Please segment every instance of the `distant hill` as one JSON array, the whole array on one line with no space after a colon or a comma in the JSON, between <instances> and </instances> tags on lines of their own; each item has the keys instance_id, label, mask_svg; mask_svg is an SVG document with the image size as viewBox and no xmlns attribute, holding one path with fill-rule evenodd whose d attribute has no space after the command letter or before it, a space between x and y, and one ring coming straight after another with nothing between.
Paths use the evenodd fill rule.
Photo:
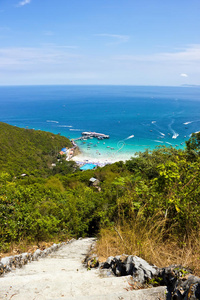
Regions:
<instances>
[{"instance_id":1,"label":"distant hill","mask_svg":"<svg viewBox=\"0 0 200 300\"><path fill-rule=\"evenodd\" d=\"M56 161L57 155L63 147L71 147L71 142L65 137L47 132L42 131L38 130L20 128L6 124L7 123L0 122L0 171L6 171L14 175L18 175L24 173L37 172L42 175L48 171L52 163Z\"/></svg>"}]
</instances>

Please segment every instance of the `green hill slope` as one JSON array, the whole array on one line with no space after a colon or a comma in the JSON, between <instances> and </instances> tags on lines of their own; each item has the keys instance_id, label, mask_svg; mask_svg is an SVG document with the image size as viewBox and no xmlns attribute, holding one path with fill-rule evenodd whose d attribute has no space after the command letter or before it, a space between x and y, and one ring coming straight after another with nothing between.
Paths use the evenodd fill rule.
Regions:
<instances>
[{"instance_id":1,"label":"green hill slope","mask_svg":"<svg viewBox=\"0 0 200 300\"><path fill-rule=\"evenodd\" d=\"M60 150L64 147L71 147L71 142L66 138L62 136L53 134L49 132L38 131L30 129L24 129L9 125L5 123L0 122L0 171L5 171L10 172L16 175L23 173L28 173L36 171L42 174L46 173L51 165L56 159L56 157Z\"/></svg>"}]
</instances>

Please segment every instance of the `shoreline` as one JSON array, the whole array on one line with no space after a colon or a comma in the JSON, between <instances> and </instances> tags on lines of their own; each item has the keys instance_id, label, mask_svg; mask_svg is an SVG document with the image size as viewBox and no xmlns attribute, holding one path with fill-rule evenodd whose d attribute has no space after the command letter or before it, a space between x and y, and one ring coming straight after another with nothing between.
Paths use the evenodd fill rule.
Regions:
<instances>
[{"instance_id":1,"label":"shoreline","mask_svg":"<svg viewBox=\"0 0 200 300\"><path fill-rule=\"evenodd\" d=\"M173 144L167 142L162 144L162 141L156 141L161 144L156 145L152 145L149 140L142 141L142 144L132 144L126 140L122 140L117 142L111 140L107 141L98 140L97 138L87 141L83 141L78 138L77 141L73 139L71 141L73 145L76 150L70 160L74 161L79 165L83 165L89 163L95 164L98 166L105 166L106 164L110 164L121 161L125 162L125 161L129 160L133 157L137 156L138 152L143 152L147 150L153 151L155 149L160 146L171 147L175 148L180 147L178 148L183 148L184 141L181 141L181 143L173 145Z\"/></svg>"},{"instance_id":2,"label":"shoreline","mask_svg":"<svg viewBox=\"0 0 200 300\"><path fill-rule=\"evenodd\" d=\"M130 155L124 154L114 156L116 157L103 156L105 155L99 156L98 155L94 156L90 155L87 153L82 152L79 147L79 153L78 155L74 155L72 159L70 159L76 162L76 163L80 165L88 163L98 164L96 165L101 166L105 166L105 165L114 163L119 161L123 161L124 162L130 159L135 155Z\"/></svg>"},{"instance_id":3,"label":"shoreline","mask_svg":"<svg viewBox=\"0 0 200 300\"><path fill-rule=\"evenodd\" d=\"M102 167L108 164L111 164L120 161L124 161L129 160L133 155L134 157L134 153L129 154L125 153L121 153L119 154L117 149L117 152L114 152L109 155L105 153L103 154L102 154L97 150L95 153L94 151L89 153L85 151L83 150L85 149L80 149L80 146L76 143L76 139L72 139L71 142L73 146L73 154L71 158L70 159L80 166L81 166L88 163L96 164L98 166Z\"/></svg>"}]
</instances>

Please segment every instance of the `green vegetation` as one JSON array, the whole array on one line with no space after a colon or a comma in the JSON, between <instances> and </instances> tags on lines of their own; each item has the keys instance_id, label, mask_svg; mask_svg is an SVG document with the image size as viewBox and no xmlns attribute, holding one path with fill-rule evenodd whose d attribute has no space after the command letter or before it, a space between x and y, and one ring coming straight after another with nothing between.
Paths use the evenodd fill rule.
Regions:
<instances>
[{"instance_id":1,"label":"green vegetation","mask_svg":"<svg viewBox=\"0 0 200 300\"><path fill-rule=\"evenodd\" d=\"M57 154L56 149L66 146L66 139L46 132L20 129L1 123L0 164L0 251L8 251L12 245L23 241L34 242L66 239L71 236L75 237L100 234L99 251L104 252L105 256L117 253L137 254L155 264L155 254L159 257L158 264L177 262L183 262L183 253L187 253L187 257L200 259L200 237L199 233L200 215L200 145L200 134L193 134L191 138L186 144L186 150L160 147L151 152L147 151L138 155L125 163L120 162L95 170L82 172L75 168L74 164L60 161L54 169L50 168L51 163L57 160ZM90 185L89 180L92 176L100 180L101 191ZM193 260L185 263L194 268ZM29 175L24 177L18 176L23 172ZM185 249L190 249L190 256ZM51 155L52 149L55 155ZM175 261L175 255L179 259Z\"/></svg>"},{"instance_id":2,"label":"green vegetation","mask_svg":"<svg viewBox=\"0 0 200 300\"><path fill-rule=\"evenodd\" d=\"M66 138L59 135L51 134L53 133L20 128L13 126L0 122L0 171L5 171L14 176L18 176L23 173L39 176L39 175L43 176L51 174L49 173L51 164L57 161L57 156L60 150L64 147L71 147L71 142Z\"/></svg>"}]
</instances>

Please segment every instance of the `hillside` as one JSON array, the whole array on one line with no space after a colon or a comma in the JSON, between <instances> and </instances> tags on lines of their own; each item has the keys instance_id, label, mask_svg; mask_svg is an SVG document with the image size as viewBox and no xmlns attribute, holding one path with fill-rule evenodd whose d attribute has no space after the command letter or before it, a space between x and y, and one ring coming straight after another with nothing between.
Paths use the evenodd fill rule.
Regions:
<instances>
[{"instance_id":1,"label":"hillside","mask_svg":"<svg viewBox=\"0 0 200 300\"><path fill-rule=\"evenodd\" d=\"M40 242L64 240L70 237L99 236L97 253L99 257L105 257L119 255L123 253L140 256L149 262L160 267L172 264L180 264L193 269L196 274L200 274L198 261L200 256L200 184L200 133L193 134L187 142L185 150L168 147L159 147L154 150L142 152L125 163L121 161L95 170L90 170L83 172L73 166L73 162L62 161L53 169L49 168L51 162L57 159L58 150L66 146L67 139L44 132L16 128L2 123L1 128L0 146L1 156L0 183L0 252L16 250L18 253L32 243L36 243L38 247ZM93 186L90 181L91 176L99 180L99 187ZM21 177L19 172L24 172L33 176Z\"/></svg>"},{"instance_id":2,"label":"hillside","mask_svg":"<svg viewBox=\"0 0 200 300\"><path fill-rule=\"evenodd\" d=\"M49 132L40 131L38 130L20 128L13 126L0 122L0 171L8 171L14 174L15 176L24 173L28 173L33 172L36 170L42 174L46 172L54 161L61 148L66 147L71 147L71 142L66 138L62 136L53 134Z\"/></svg>"}]
</instances>

